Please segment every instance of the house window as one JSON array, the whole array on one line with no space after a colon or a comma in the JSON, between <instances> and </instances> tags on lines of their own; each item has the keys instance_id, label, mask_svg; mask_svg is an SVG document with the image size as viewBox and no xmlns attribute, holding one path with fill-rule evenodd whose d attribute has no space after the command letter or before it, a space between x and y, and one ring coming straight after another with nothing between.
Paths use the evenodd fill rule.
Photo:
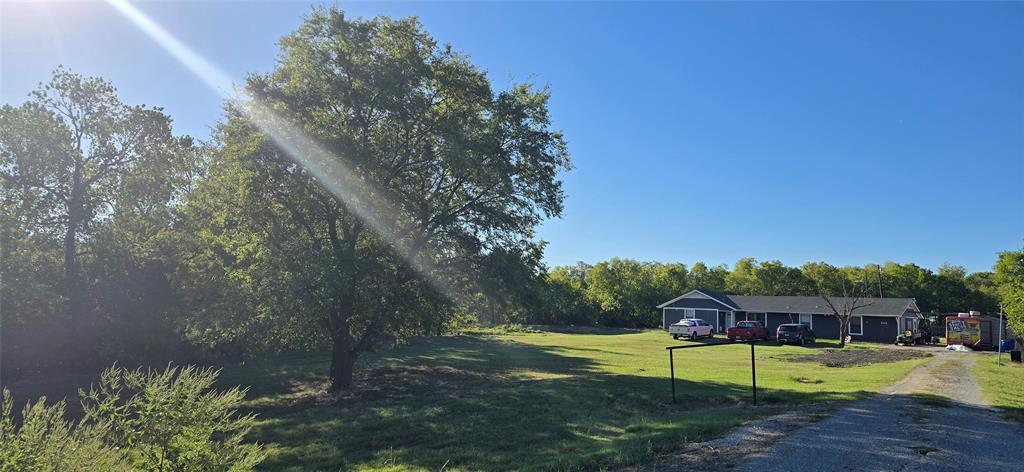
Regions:
<instances>
[{"instance_id":1,"label":"house window","mask_svg":"<svg viewBox=\"0 0 1024 472\"><path fill-rule=\"evenodd\" d=\"M812 314L799 314L799 322L800 324L804 324L812 328L813 328Z\"/></svg>"},{"instance_id":2,"label":"house window","mask_svg":"<svg viewBox=\"0 0 1024 472\"><path fill-rule=\"evenodd\" d=\"M696 319L696 314L695 309L691 308L665 308L666 325L684 319Z\"/></svg>"},{"instance_id":3,"label":"house window","mask_svg":"<svg viewBox=\"0 0 1024 472\"><path fill-rule=\"evenodd\" d=\"M854 335L863 335L863 321L862 316L854 316L850 318L849 325L849 334Z\"/></svg>"}]
</instances>

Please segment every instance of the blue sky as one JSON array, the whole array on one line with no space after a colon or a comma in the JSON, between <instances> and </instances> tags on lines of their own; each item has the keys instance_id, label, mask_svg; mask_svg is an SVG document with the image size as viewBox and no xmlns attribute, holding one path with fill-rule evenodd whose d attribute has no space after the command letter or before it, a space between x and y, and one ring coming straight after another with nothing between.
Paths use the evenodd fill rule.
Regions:
<instances>
[{"instance_id":1,"label":"blue sky","mask_svg":"<svg viewBox=\"0 0 1024 472\"><path fill-rule=\"evenodd\" d=\"M594 262L615 256L658 261L729 263L746 256L794 264L820 259L836 264L900 261L935 267L947 261L975 271L991 269L997 250L1019 249L1024 241L1024 3L379 3L341 2L340 6L354 16L417 16L438 40L450 42L488 72L497 87L524 80L551 85L554 123L565 132L577 168L565 176L567 202L563 218L545 223L538 235L548 241L547 263ZM17 104L59 64L113 81L125 102L163 106L174 117L177 131L204 138L221 114L220 98L106 4L91 2L0 3L0 100ZM141 9L234 78L272 69L278 39L297 27L311 2L169 2L141 4Z\"/></svg>"}]
</instances>

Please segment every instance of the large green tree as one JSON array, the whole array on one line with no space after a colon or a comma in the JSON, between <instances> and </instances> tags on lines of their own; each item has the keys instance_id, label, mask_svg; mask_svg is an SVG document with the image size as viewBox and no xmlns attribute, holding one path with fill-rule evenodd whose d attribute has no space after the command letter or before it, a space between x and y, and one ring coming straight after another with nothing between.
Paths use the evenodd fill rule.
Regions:
<instances>
[{"instance_id":1,"label":"large green tree","mask_svg":"<svg viewBox=\"0 0 1024 472\"><path fill-rule=\"evenodd\" d=\"M449 316L457 307L478 297L489 298L480 274L492 274L496 260L535 261L539 258L507 256L540 250L532 241L534 228L543 218L560 214L564 196L557 175L570 164L561 132L551 129L547 91L525 83L495 92L484 72L450 47L440 45L413 19L351 20L334 8L314 10L296 32L282 39L276 68L270 74L250 76L245 88L254 102L232 107L217 132L218 148L211 155L208 179L189 203L199 242L192 269L227 284L225 301L245 301L226 308L227 315L207 310L202 332L250 333L254 343L287 341L312 345L327 341L333 350L330 374L334 390L352 386L354 360L378 339L398 335L424 317ZM273 120L258 120L249 111L262 108L295 126L277 128ZM295 143L314 143L323 153Z\"/></svg>"},{"instance_id":2,"label":"large green tree","mask_svg":"<svg viewBox=\"0 0 1024 472\"><path fill-rule=\"evenodd\" d=\"M777 260L762 262L754 268L753 273L756 281L755 286L755 294L776 296L783 295L815 295L815 288L813 282L802 273L800 269L793 267L788 267Z\"/></svg>"},{"instance_id":3,"label":"large green tree","mask_svg":"<svg viewBox=\"0 0 1024 472\"><path fill-rule=\"evenodd\" d=\"M726 291L726 280L729 272L726 266L720 265L709 267L704 262L696 262L690 269L688 276L690 288L717 291Z\"/></svg>"},{"instance_id":4,"label":"large green tree","mask_svg":"<svg viewBox=\"0 0 1024 472\"><path fill-rule=\"evenodd\" d=\"M684 265L641 262L635 260L613 258L595 265L586 272L587 297L600 309L599 321L604 325L634 327L657 327L660 316L655 307L659 304L685 291L687 287L687 271Z\"/></svg>"},{"instance_id":5,"label":"large green tree","mask_svg":"<svg viewBox=\"0 0 1024 472\"><path fill-rule=\"evenodd\" d=\"M59 295L61 309L48 310L51 319L54 311L63 311L66 316L61 323L83 349L91 349L96 332L95 303L89 287L95 279L83 276L83 255L95 259L94 239L107 228L110 221L140 217L156 218L179 193L191 159L192 139L172 134L171 120L160 108L126 105L119 100L113 86L101 78L85 77L59 67L49 81L30 94L29 99L19 106L7 105L0 107L0 184L3 188L5 228L2 235L5 253L15 258L3 267L8 283L19 284L26 281L6 273L28 258L48 262L40 265L38 274L47 272L56 247L62 275L53 292ZM16 298L40 292L33 286Z\"/></svg>"},{"instance_id":6,"label":"large green tree","mask_svg":"<svg viewBox=\"0 0 1024 472\"><path fill-rule=\"evenodd\" d=\"M1008 251L1000 253L995 268L994 279L996 284L999 297L1006 315L1008 324L1018 339L1024 342L1024 249L1017 251Z\"/></svg>"},{"instance_id":7,"label":"large green tree","mask_svg":"<svg viewBox=\"0 0 1024 472\"><path fill-rule=\"evenodd\" d=\"M586 275L592 267L582 262L572 266L555 267L548 272L543 289L543 302L541 310L527 320L542 324L554 324L590 325L598 321L599 308L587 294L587 286Z\"/></svg>"}]
</instances>

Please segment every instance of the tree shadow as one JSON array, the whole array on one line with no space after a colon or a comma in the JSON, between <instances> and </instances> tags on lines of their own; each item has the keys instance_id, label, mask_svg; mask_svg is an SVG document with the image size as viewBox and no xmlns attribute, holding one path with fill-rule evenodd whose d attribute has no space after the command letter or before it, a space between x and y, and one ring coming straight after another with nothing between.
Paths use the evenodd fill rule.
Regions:
<instances>
[{"instance_id":1,"label":"tree shadow","mask_svg":"<svg viewBox=\"0 0 1024 472\"><path fill-rule=\"evenodd\" d=\"M515 468L536 469L597 468L644 459L654 452L666 452L778 409L778 404L811 403L836 399L829 391L803 392L779 389L759 389L760 408L750 406L750 384L677 379L678 403L671 403L671 386L667 375L638 375L606 372L591 358L567 355L559 348L506 341L487 337L458 337L444 339L430 339L379 357L362 372L372 387L329 398L315 395L302 401L254 405L255 411L267 420L255 428L253 439L274 445L275 453L265 465L268 469L333 470L392 464L436 470L443 467L488 470Z\"/></svg>"},{"instance_id":2,"label":"tree shadow","mask_svg":"<svg viewBox=\"0 0 1024 472\"><path fill-rule=\"evenodd\" d=\"M530 328L543 332L562 334L577 334L600 335L619 335L643 333L646 329L630 328L623 328L596 326L551 325L531 325Z\"/></svg>"}]
</instances>

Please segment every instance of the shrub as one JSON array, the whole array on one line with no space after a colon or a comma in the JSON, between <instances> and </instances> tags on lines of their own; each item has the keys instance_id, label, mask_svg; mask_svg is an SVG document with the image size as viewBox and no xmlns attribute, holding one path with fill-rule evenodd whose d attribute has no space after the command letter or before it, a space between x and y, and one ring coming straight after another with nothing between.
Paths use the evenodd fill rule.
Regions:
<instances>
[{"instance_id":1,"label":"shrub","mask_svg":"<svg viewBox=\"0 0 1024 472\"><path fill-rule=\"evenodd\" d=\"M65 405L63 401L47 407L44 396L35 403L27 403L21 413L21 421L18 425L13 418L13 399L9 391L5 389L2 394L2 417L0 421L0 472L27 471L53 472L64 471L113 471L129 469L122 451L107 446L104 442L104 432L101 428L82 425L77 426L64 420Z\"/></svg>"},{"instance_id":2,"label":"shrub","mask_svg":"<svg viewBox=\"0 0 1024 472\"><path fill-rule=\"evenodd\" d=\"M247 391L237 388L221 391L214 390L213 386L219 374L218 370L193 366L168 368L161 372L136 370L132 371L115 366L103 372L99 385L91 388L89 392L80 391L86 420L100 427L109 443L127 450L136 470L153 471L251 471L266 455L259 444L244 443L243 439L253 426L256 417L251 414L241 415L237 411Z\"/></svg>"}]
</instances>

